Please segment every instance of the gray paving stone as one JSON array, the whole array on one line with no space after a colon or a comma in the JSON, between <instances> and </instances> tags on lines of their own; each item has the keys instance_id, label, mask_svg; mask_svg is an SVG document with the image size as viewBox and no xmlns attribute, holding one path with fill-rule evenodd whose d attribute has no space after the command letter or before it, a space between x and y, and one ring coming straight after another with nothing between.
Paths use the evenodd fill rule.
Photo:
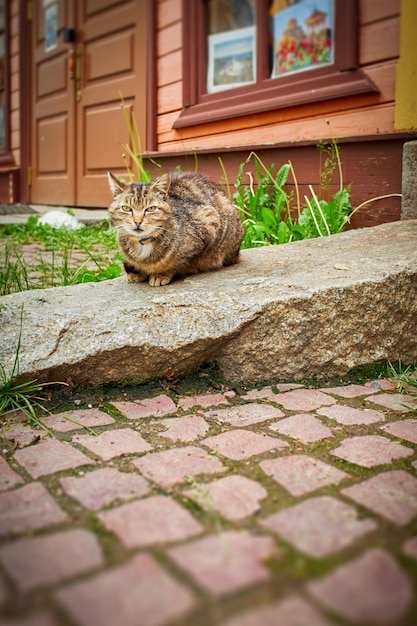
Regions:
<instances>
[{"instance_id":1,"label":"gray paving stone","mask_svg":"<svg viewBox=\"0 0 417 626\"><path fill-rule=\"evenodd\" d=\"M306 389L298 389L284 393L279 395L278 403L288 410L301 411L303 412L307 411L311 411L323 406L334 404L334 400L320 390L310 389Z\"/></svg>"},{"instance_id":2,"label":"gray paving stone","mask_svg":"<svg viewBox=\"0 0 417 626\"><path fill-rule=\"evenodd\" d=\"M299 414L288 417L270 425L269 428L282 434L296 439L304 443L310 443L328 438L333 436L333 431L322 423L319 419L309 414Z\"/></svg>"},{"instance_id":3,"label":"gray paving stone","mask_svg":"<svg viewBox=\"0 0 417 626\"><path fill-rule=\"evenodd\" d=\"M110 510L102 512L98 516L106 529L114 533L125 546L129 548L143 547L158 543L164 543L183 540L192 537L201 533L202 527L189 513L170 497L160 495L132 502Z\"/></svg>"},{"instance_id":4,"label":"gray paving stone","mask_svg":"<svg viewBox=\"0 0 417 626\"><path fill-rule=\"evenodd\" d=\"M198 502L201 507L209 511L215 510L222 516L230 521L242 519L260 510L260 501L268 496L268 494L264 487L257 482L243 476L235 475L231 475L219 479L210 483L202 485L198 485L194 488L186 491L186 495Z\"/></svg>"},{"instance_id":5,"label":"gray paving stone","mask_svg":"<svg viewBox=\"0 0 417 626\"><path fill-rule=\"evenodd\" d=\"M79 429L85 426L92 428L111 424L115 422L114 418L107 414L97 409L89 409L85 410L73 410L51 415L42 419L42 422L50 429L60 432L68 432Z\"/></svg>"},{"instance_id":6,"label":"gray paving stone","mask_svg":"<svg viewBox=\"0 0 417 626\"><path fill-rule=\"evenodd\" d=\"M350 477L348 474L321 461L306 455L294 455L271 459L260 462L260 466L267 475L271 477L295 497L301 496L326 486L333 484L337 484L345 478Z\"/></svg>"},{"instance_id":7,"label":"gray paving stone","mask_svg":"<svg viewBox=\"0 0 417 626\"><path fill-rule=\"evenodd\" d=\"M406 472L401 470L395 470L382 473L360 483L347 488L343 489L341 493L370 510L382 516L392 522L398 525L407 525L417 514L417 478Z\"/></svg>"},{"instance_id":8,"label":"gray paving stone","mask_svg":"<svg viewBox=\"0 0 417 626\"><path fill-rule=\"evenodd\" d=\"M403 413L409 412L413 409L417 409L417 401L412 399L409 395L405 394L380 393L380 394L366 398L370 402L384 407L391 410Z\"/></svg>"},{"instance_id":9,"label":"gray paving stone","mask_svg":"<svg viewBox=\"0 0 417 626\"><path fill-rule=\"evenodd\" d=\"M196 406L204 408L220 405L228 405L229 402L225 394L219 393L210 393L206 394L190 396L184 396L180 397L179 401L179 405L181 408L186 410Z\"/></svg>"},{"instance_id":10,"label":"gray paving stone","mask_svg":"<svg viewBox=\"0 0 417 626\"><path fill-rule=\"evenodd\" d=\"M132 402L125 401L117 402L112 402L112 405L119 410L129 419L140 419L150 417L162 417L176 412L177 408L173 400L165 395L163 394L154 398L139 400Z\"/></svg>"},{"instance_id":11,"label":"gray paving stone","mask_svg":"<svg viewBox=\"0 0 417 626\"><path fill-rule=\"evenodd\" d=\"M411 442L417 444L417 419L406 419L394 422L381 426L381 430L383 430L391 435Z\"/></svg>"},{"instance_id":12,"label":"gray paving stone","mask_svg":"<svg viewBox=\"0 0 417 626\"><path fill-rule=\"evenodd\" d=\"M263 422L270 419L283 417L284 413L279 409L268 404L254 403L248 403L248 404L236 406L221 410L215 410L205 413L205 417L213 418L220 422L225 422L236 427L241 427L257 423Z\"/></svg>"},{"instance_id":13,"label":"gray paving stone","mask_svg":"<svg viewBox=\"0 0 417 626\"><path fill-rule=\"evenodd\" d=\"M16 533L48 527L48 526L65 521L68 517L60 508L49 493L41 483L31 483L11 491L0 494L0 536L7 533L12 532Z\"/></svg>"},{"instance_id":14,"label":"gray paving stone","mask_svg":"<svg viewBox=\"0 0 417 626\"><path fill-rule=\"evenodd\" d=\"M13 470L4 458L0 456L0 491L8 490L18 484L22 483L23 479Z\"/></svg>"},{"instance_id":15,"label":"gray paving stone","mask_svg":"<svg viewBox=\"0 0 417 626\"><path fill-rule=\"evenodd\" d=\"M314 607L308 602L300 596L292 595L276 603L258 608L254 609L250 609L222 623L221 626L332 626L333 622L331 622L320 613L318 609Z\"/></svg>"},{"instance_id":16,"label":"gray paving stone","mask_svg":"<svg viewBox=\"0 0 417 626\"><path fill-rule=\"evenodd\" d=\"M143 453L152 450L152 446L137 432L130 428L122 428L102 432L98 436L90 435L74 435L72 441L81 445L91 451L105 461L127 454Z\"/></svg>"},{"instance_id":17,"label":"gray paving stone","mask_svg":"<svg viewBox=\"0 0 417 626\"><path fill-rule=\"evenodd\" d=\"M412 597L412 589L407 576L390 554L380 549L374 549L367 552L359 558L340 566L328 575L307 585L308 591L318 600L331 610L345 619L349 620L356 624L384 624L389 625L396 624L406 613L411 603Z\"/></svg>"},{"instance_id":18,"label":"gray paving stone","mask_svg":"<svg viewBox=\"0 0 417 626\"><path fill-rule=\"evenodd\" d=\"M403 553L410 557L417 561L417 536L414 536L406 541L403 546Z\"/></svg>"},{"instance_id":19,"label":"gray paving stone","mask_svg":"<svg viewBox=\"0 0 417 626\"><path fill-rule=\"evenodd\" d=\"M255 433L251 431L240 429L225 432L219 435L207 438L201 441L202 444L211 448L227 458L234 460L242 460L265 452L274 449L281 449L289 446L287 443L277 438Z\"/></svg>"},{"instance_id":20,"label":"gray paving stone","mask_svg":"<svg viewBox=\"0 0 417 626\"><path fill-rule=\"evenodd\" d=\"M317 410L318 414L334 420L341 424L349 426L352 425L366 425L385 421L385 416L381 411L373 410L362 410L338 404L329 407L325 407Z\"/></svg>"},{"instance_id":21,"label":"gray paving stone","mask_svg":"<svg viewBox=\"0 0 417 626\"><path fill-rule=\"evenodd\" d=\"M329 388L322 388L321 391L340 397L347 398L354 398L363 396L368 395L371 393L376 393L380 390L377 388L370 388L369 386L356 384L349 384L351 385L333 387Z\"/></svg>"},{"instance_id":22,"label":"gray paving stone","mask_svg":"<svg viewBox=\"0 0 417 626\"><path fill-rule=\"evenodd\" d=\"M74 529L49 535L22 539L8 543L0 547L0 561L9 575L21 590L28 591L47 585L60 583L76 576L87 572L103 564L101 549L94 534L82 529Z\"/></svg>"},{"instance_id":23,"label":"gray paving stone","mask_svg":"<svg viewBox=\"0 0 417 626\"><path fill-rule=\"evenodd\" d=\"M81 477L65 477L60 480L62 486L66 493L88 509L97 510L109 505L116 500L124 500L141 497L149 492L148 482L141 476L132 472L122 472L114 468L102 468L88 473Z\"/></svg>"},{"instance_id":24,"label":"gray paving stone","mask_svg":"<svg viewBox=\"0 0 417 626\"><path fill-rule=\"evenodd\" d=\"M61 442L55 439L51 439L44 442L16 451L15 456L16 461L35 479L45 475L48 475L56 472L75 468L86 465L92 465L96 462L66 442Z\"/></svg>"},{"instance_id":25,"label":"gray paving stone","mask_svg":"<svg viewBox=\"0 0 417 626\"><path fill-rule=\"evenodd\" d=\"M209 431L209 425L203 417L194 415L177 418L169 418L162 420L156 423L162 425L167 429L159 433L162 436L170 439L173 441L179 441L190 442L203 436Z\"/></svg>"},{"instance_id":26,"label":"gray paving stone","mask_svg":"<svg viewBox=\"0 0 417 626\"><path fill-rule=\"evenodd\" d=\"M402 445L392 442L388 438L377 435L369 435L365 436L356 436L344 440L341 445L331 452L333 455L358 465L369 468L384 464L390 463L395 459L407 457L413 454L413 450Z\"/></svg>"},{"instance_id":27,"label":"gray paving stone","mask_svg":"<svg viewBox=\"0 0 417 626\"><path fill-rule=\"evenodd\" d=\"M373 520L359 520L355 509L335 498L327 496L322 496L307 500L282 510L262 520L262 525L276 533L296 548L307 555L319 558L325 557L335 553L351 545L355 540L376 529L377 525Z\"/></svg>"},{"instance_id":28,"label":"gray paving stone","mask_svg":"<svg viewBox=\"0 0 417 626\"><path fill-rule=\"evenodd\" d=\"M132 461L133 465L139 469L144 476L162 486L169 486L183 482L187 475L195 476L201 474L210 474L222 472L226 469L220 461L213 456L208 455L206 451L194 446L185 446L187 447L175 448L161 452L147 454L146 456Z\"/></svg>"},{"instance_id":29,"label":"gray paving stone","mask_svg":"<svg viewBox=\"0 0 417 626\"><path fill-rule=\"evenodd\" d=\"M245 532L228 531L193 541L186 544L168 550L168 555L182 568L186 571L206 590L215 594L227 594L269 579L270 575L263 563L266 559L276 554L276 549L273 541L268 537L253 536Z\"/></svg>"},{"instance_id":30,"label":"gray paving stone","mask_svg":"<svg viewBox=\"0 0 417 626\"><path fill-rule=\"evenodd\" d=\"M126 626L159 626L170 620L179 619L194 607L195 601L190 591L172 579L152 557L146 554L138 554L127 563L89 579L69 586L57 592L55 596L60 604L67 610L79 626L113 626L117 624Z\"/></svg>"}]
</instances>

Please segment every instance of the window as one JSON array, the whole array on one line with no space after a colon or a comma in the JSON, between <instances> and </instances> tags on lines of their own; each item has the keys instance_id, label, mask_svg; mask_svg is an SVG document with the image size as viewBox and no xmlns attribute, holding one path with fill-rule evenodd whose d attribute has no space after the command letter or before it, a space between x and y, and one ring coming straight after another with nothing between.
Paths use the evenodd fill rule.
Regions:
<instances>
[{"instance_id":1,"label":"window","mask_svg":"<svg viewBox=\"0 0 417 626\"><path fill-rule=\"evenodd\" d=\"M176 128L347 96L378 91L370 80L358 67L357 56L357 0L183 0L184 109L174 124Z\"/></svg>"}]
</instances>

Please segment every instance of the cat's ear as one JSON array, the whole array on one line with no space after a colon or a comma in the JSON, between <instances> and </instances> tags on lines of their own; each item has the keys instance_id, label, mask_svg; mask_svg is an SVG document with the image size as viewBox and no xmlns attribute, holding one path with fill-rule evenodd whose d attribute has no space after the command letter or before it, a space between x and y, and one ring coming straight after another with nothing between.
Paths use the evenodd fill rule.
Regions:
<instances>
[{"instance_id":1,"label":"cat's ear","mask_svg":"<svg viewBox=\"0 0 417 626\"><path fill-rule=\"evenodd\" d=\"M107 173L110 187L113 197L115 197L121 193L125 188L125 184L123 183L118 179L110 172Z\"/></svg>"},{"instance_id":2,"label":"cat's ear","mask_svg":"<svg viewBox=\"0 0 417 626\"><path fill-rule=\"evenodd\" d=\"M168 193L170 186L171 182L171 178L169 174L166 173L156 179L151 185L150 189L154 192L159 193L165 197Z\"/></svg>"}]
</instances>

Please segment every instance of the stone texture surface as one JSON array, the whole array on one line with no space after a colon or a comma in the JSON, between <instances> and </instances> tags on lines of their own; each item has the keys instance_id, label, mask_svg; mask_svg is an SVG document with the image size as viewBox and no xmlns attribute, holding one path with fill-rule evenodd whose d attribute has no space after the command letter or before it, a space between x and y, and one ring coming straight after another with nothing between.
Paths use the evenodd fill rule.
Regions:
<instances>
[{"instance_id":1,"label":"stone texture surface","mask_svg":"<svg viewBox=\"0 0 417 626\"><path fill-rule=\"evenodd\" d=\"M328 556L343 549L352 544L355 540L377 528L376 522L369 520L359 520L355 509L336 499L328 496L322 496L307 500L270 516L262 522L264 526L274 531L302 552L310 556L319 557Z\"/></svg>"},{"instance_id":2,"label":"stone texture surface","mask_svg":"<svg viewBox=\"0 0 417 626\"><path fill-rule=\"evenodd\" d=\"M402 184L401 219L404 220L417 219L417 197L416 184L415 184L417 176L417 141L407 141L403 147L402 172Z\"/></svg>"},{"instance_id":3,"label":"stone texture surface","mask_svg":"<svg viewBox=\"0 0 417 626\"><path fill-rule=\"evenodd\" d=\"M326 606L340 615L356 624L396 624L405 614L411 602L412 594L412 589L407 575L402 571L393 557L383 550L377 549L368 552L356 560L341 566L324 578L313 582L308 585L309 592Z\"/></svg>"},{"instance_id":4,"label":"stone texture surface","mask_svg":"<svg viewBox=\"0 0 417 626\"><path fill-rule=\"evenodd\" d=\"M234 380L301 379L341 375L356 367L384 360L413 362L417 343L417 251L416 246L417 220L407 220L316 239L244 251L239 264L216 272L188 277L158 289L145 284L126 284L125 278L37 291L36 298L31 291L2 296L0 350L0 359L7 371L11 369L18 337L20 309L24 304L20 360L20 374L40 381L72 379L76 383L94 385L127 379L141 381L191 370L202 363L217 360L227 378ZM113 332L115 317L119 322Z\"/></svg>"},{"instance_id":5,"label":"stone texture surface","mask_svg":"<svg viewBox=\"0 0 417 626\"><path fill-rule=\"evenodd\" d=\"M118 389L84 390L83 404L71 414L77 422L96 414L103 401L114 404L124 398L126 412L97 427L96 438L77 428L68 431L61 417L51 416L58 428L37 440L37 430L18 414L1 419L2 433L17 433L25 426L26 447L17 447L15 438L1 437L0 455L0 626L257 626L414 626L417 622L417 453L413 413L368 402L370 398L397 396L398 390L388 381L378 379L359 386L355 383L321 389L271 381L269 387L247 383L233 388L202 370L192 378ZM386 421L365 419L376 412L385 415ZM81 443L89 464L80 465ZM245 426L237 429L235 419L249 419ZM74 389L67 401L83 397ZM270 429L280 425L288 428L285 433ZM264 418L278 411L286 416ZM287 396L289 409L279 403ZM225 410L224 420L215 416ZM185 396L190 402L179 405Z\"/></svg>"}]
</instances>

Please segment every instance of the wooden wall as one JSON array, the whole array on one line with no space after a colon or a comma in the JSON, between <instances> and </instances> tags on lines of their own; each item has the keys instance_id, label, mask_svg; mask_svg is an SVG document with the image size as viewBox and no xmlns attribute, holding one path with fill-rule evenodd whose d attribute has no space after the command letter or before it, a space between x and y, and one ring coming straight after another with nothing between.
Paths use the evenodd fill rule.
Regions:
<instances>
[{"instance_id":1,"label":"wooden wall","mask_svg":"<svg viewBox=\"0 0 417 626\"><path fill-rule=\"evenodd\" d=\"M303 190L309 182L316 188L319 183L319 156L314 146L321 140L328 140L332 134L338 139L341 149L345 184L351 183L352 200L355 206L376 196L401 192L402 147L406 137L395 134L394 123L396 69L399 53L400 13L400 0L360 0L359 62L361 68L377 86L379 93L354 96L200 125L174 130L172 126L182 109L182 0L157 0L157 145L160 158L154 157L167 169L177 166L194 169L198 160L198 168L221 183L223 175L218 159L219 154L226 166L229 182L234 181L240 163L254 150L268 163L279 165L291 159ZM400 219L400 198L392 198L367 206L352 219L352 226L364 226Z\"/></svg>"}]
</instances>

